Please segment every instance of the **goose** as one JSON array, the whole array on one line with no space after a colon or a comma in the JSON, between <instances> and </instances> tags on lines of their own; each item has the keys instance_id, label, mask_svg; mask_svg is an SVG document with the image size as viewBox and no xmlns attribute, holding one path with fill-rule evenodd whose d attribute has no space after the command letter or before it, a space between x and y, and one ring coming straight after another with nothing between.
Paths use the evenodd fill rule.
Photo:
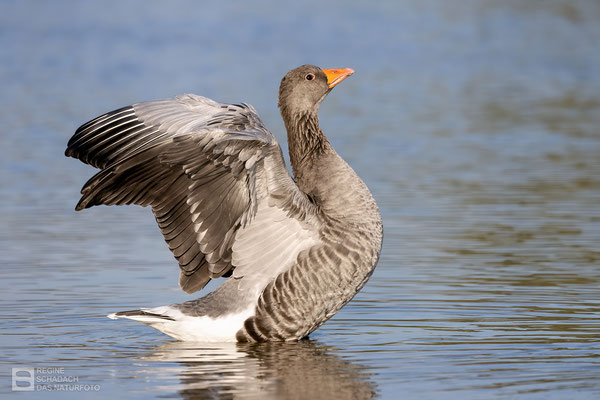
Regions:
<instances>
[{"instance_id":1,"label":"goose","mask_svg":"<svg viewBox=\"0 0 600 400\"><path fill-rule=\"evenodd\" d=\"M99 205L130 205L150 206L161 231L180 268L179 286L187 293L198 292L212 279L225 278L215 290L200 298L166 306L112 313L109 318L126 318L144 323L179 341L216 342L252 342L300 340L307 337L351 300L371 276L379 258L383 235L382 221L376 202L364 182L336 152L320 128L318 114L320 104L334 87L355 72L352 68L324 69L311 65L303 65L288 72L281 81L278 105L286 129L293 177L287 169L281 149L273 134L266 128L253 107L247 104L226 104L189 93L168 99L137 103L102 115L79 127L69 141L65 154L100 170L82 188L76 211Z\"/></svg>"}]
</instances>

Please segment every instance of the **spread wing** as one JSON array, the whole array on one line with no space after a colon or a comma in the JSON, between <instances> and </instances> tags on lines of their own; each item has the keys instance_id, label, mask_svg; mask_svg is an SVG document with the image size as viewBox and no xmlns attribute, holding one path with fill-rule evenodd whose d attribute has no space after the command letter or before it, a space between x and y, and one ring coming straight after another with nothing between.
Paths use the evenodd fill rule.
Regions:
<instances>
[{"instance_id":1,"label":"spread wing","mask_svg":"<svg viewBox=\"0 0 600 400\"><path fill-rule=\"evenodd\" d=\"M220 277L235 269L235 277L253 274L273 276L290 267L300 251L319 243L316 208L294 182L286 169L280 147L251 106L223 104L196 95L183 95L170 99L140 103L105 114L81 126L70 140L65 154L102 170L85 183L77 210L101 204L110 205L136 204L151 207L167 243L181 266L180 285L188 294L200 290L212 278Z\"/></svg>"}]
</instances>

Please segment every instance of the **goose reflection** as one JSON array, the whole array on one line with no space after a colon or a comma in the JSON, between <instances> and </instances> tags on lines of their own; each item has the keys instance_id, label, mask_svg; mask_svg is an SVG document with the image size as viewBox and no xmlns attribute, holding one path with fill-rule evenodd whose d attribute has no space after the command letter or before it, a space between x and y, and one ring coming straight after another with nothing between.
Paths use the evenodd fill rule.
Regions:
<instances>
[{"instance_id":1,"label":"goose reflection","mask_svg":"<svg viewBox=\"0 0 600 400\"><path fill-rule=\"evenodd\" d=\"M336 349L311 340L304 340L299 342L281 343L264 343L258 344L169 342L156 347L144 359L148 361L179 362L183 367L179 373L182 386L178 393L185 399L208 399L212 398L253 399L370 399L376 396L376 389L365 367L345 359L336 354Z\"/></svg>"}]
</instances>

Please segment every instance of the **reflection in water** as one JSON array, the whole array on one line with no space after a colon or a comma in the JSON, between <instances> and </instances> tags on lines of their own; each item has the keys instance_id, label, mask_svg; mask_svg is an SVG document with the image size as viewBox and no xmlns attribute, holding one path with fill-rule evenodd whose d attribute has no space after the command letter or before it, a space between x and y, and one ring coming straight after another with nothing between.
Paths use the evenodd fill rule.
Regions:
<instances>
[{"instance_id":1,"label":"reflection in water","mask_svg":"<svg viewBox=\"0 0 600 400\"><path fill-rule=\"evenodd\" d=\"M334 349L311 340L298 342L284 343L245 344L227 343L220 344L200 343L168 342L153 349L151 354L143 357L144 361L177 362L183 366L179 373L180 383L176 388L184 399L208 398L307 399L370 399L376 395L375 386L361 366L343 359L334 353Z\"/></svg>"}]
</instances>

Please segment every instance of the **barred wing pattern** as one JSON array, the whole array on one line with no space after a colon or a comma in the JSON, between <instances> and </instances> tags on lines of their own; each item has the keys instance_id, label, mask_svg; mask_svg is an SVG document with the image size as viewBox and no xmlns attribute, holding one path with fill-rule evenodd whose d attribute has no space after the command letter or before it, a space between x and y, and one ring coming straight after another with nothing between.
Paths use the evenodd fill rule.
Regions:
<instances>
[{"instance_id":1,"label":"barred wing pattern","mask_svg":"<svg viewBox=\"0 0 600 400\"><path fill-rule=\"evenodd\" d=\"M151 207L167 243L181 266L180 285L188 294L200 290L212 278L221 277L236 267L234 259L239 259L240 268L234 274L239 277L259 271L261 275L279 273L290 267L299 252L319 242L315 207L295 184L285 166L280 147L251 106L223 104L196 95L182 95L171 99L140 103L105 114L81 126L70 140L65 154L100 169L84 186L77 210L101 204L110 205L136 204ZM267 222L274 217L285 238L279 245L262 239L254 245L245 241L237 246L237 255L231 256L238 231L243 231L244 238L274 237ZM268 260L253 261L252 257L274 248L286 256L271 260L285 265L270 265ZM259 222L252 223L260 210Z\"/></svg>"}]
</instances>

